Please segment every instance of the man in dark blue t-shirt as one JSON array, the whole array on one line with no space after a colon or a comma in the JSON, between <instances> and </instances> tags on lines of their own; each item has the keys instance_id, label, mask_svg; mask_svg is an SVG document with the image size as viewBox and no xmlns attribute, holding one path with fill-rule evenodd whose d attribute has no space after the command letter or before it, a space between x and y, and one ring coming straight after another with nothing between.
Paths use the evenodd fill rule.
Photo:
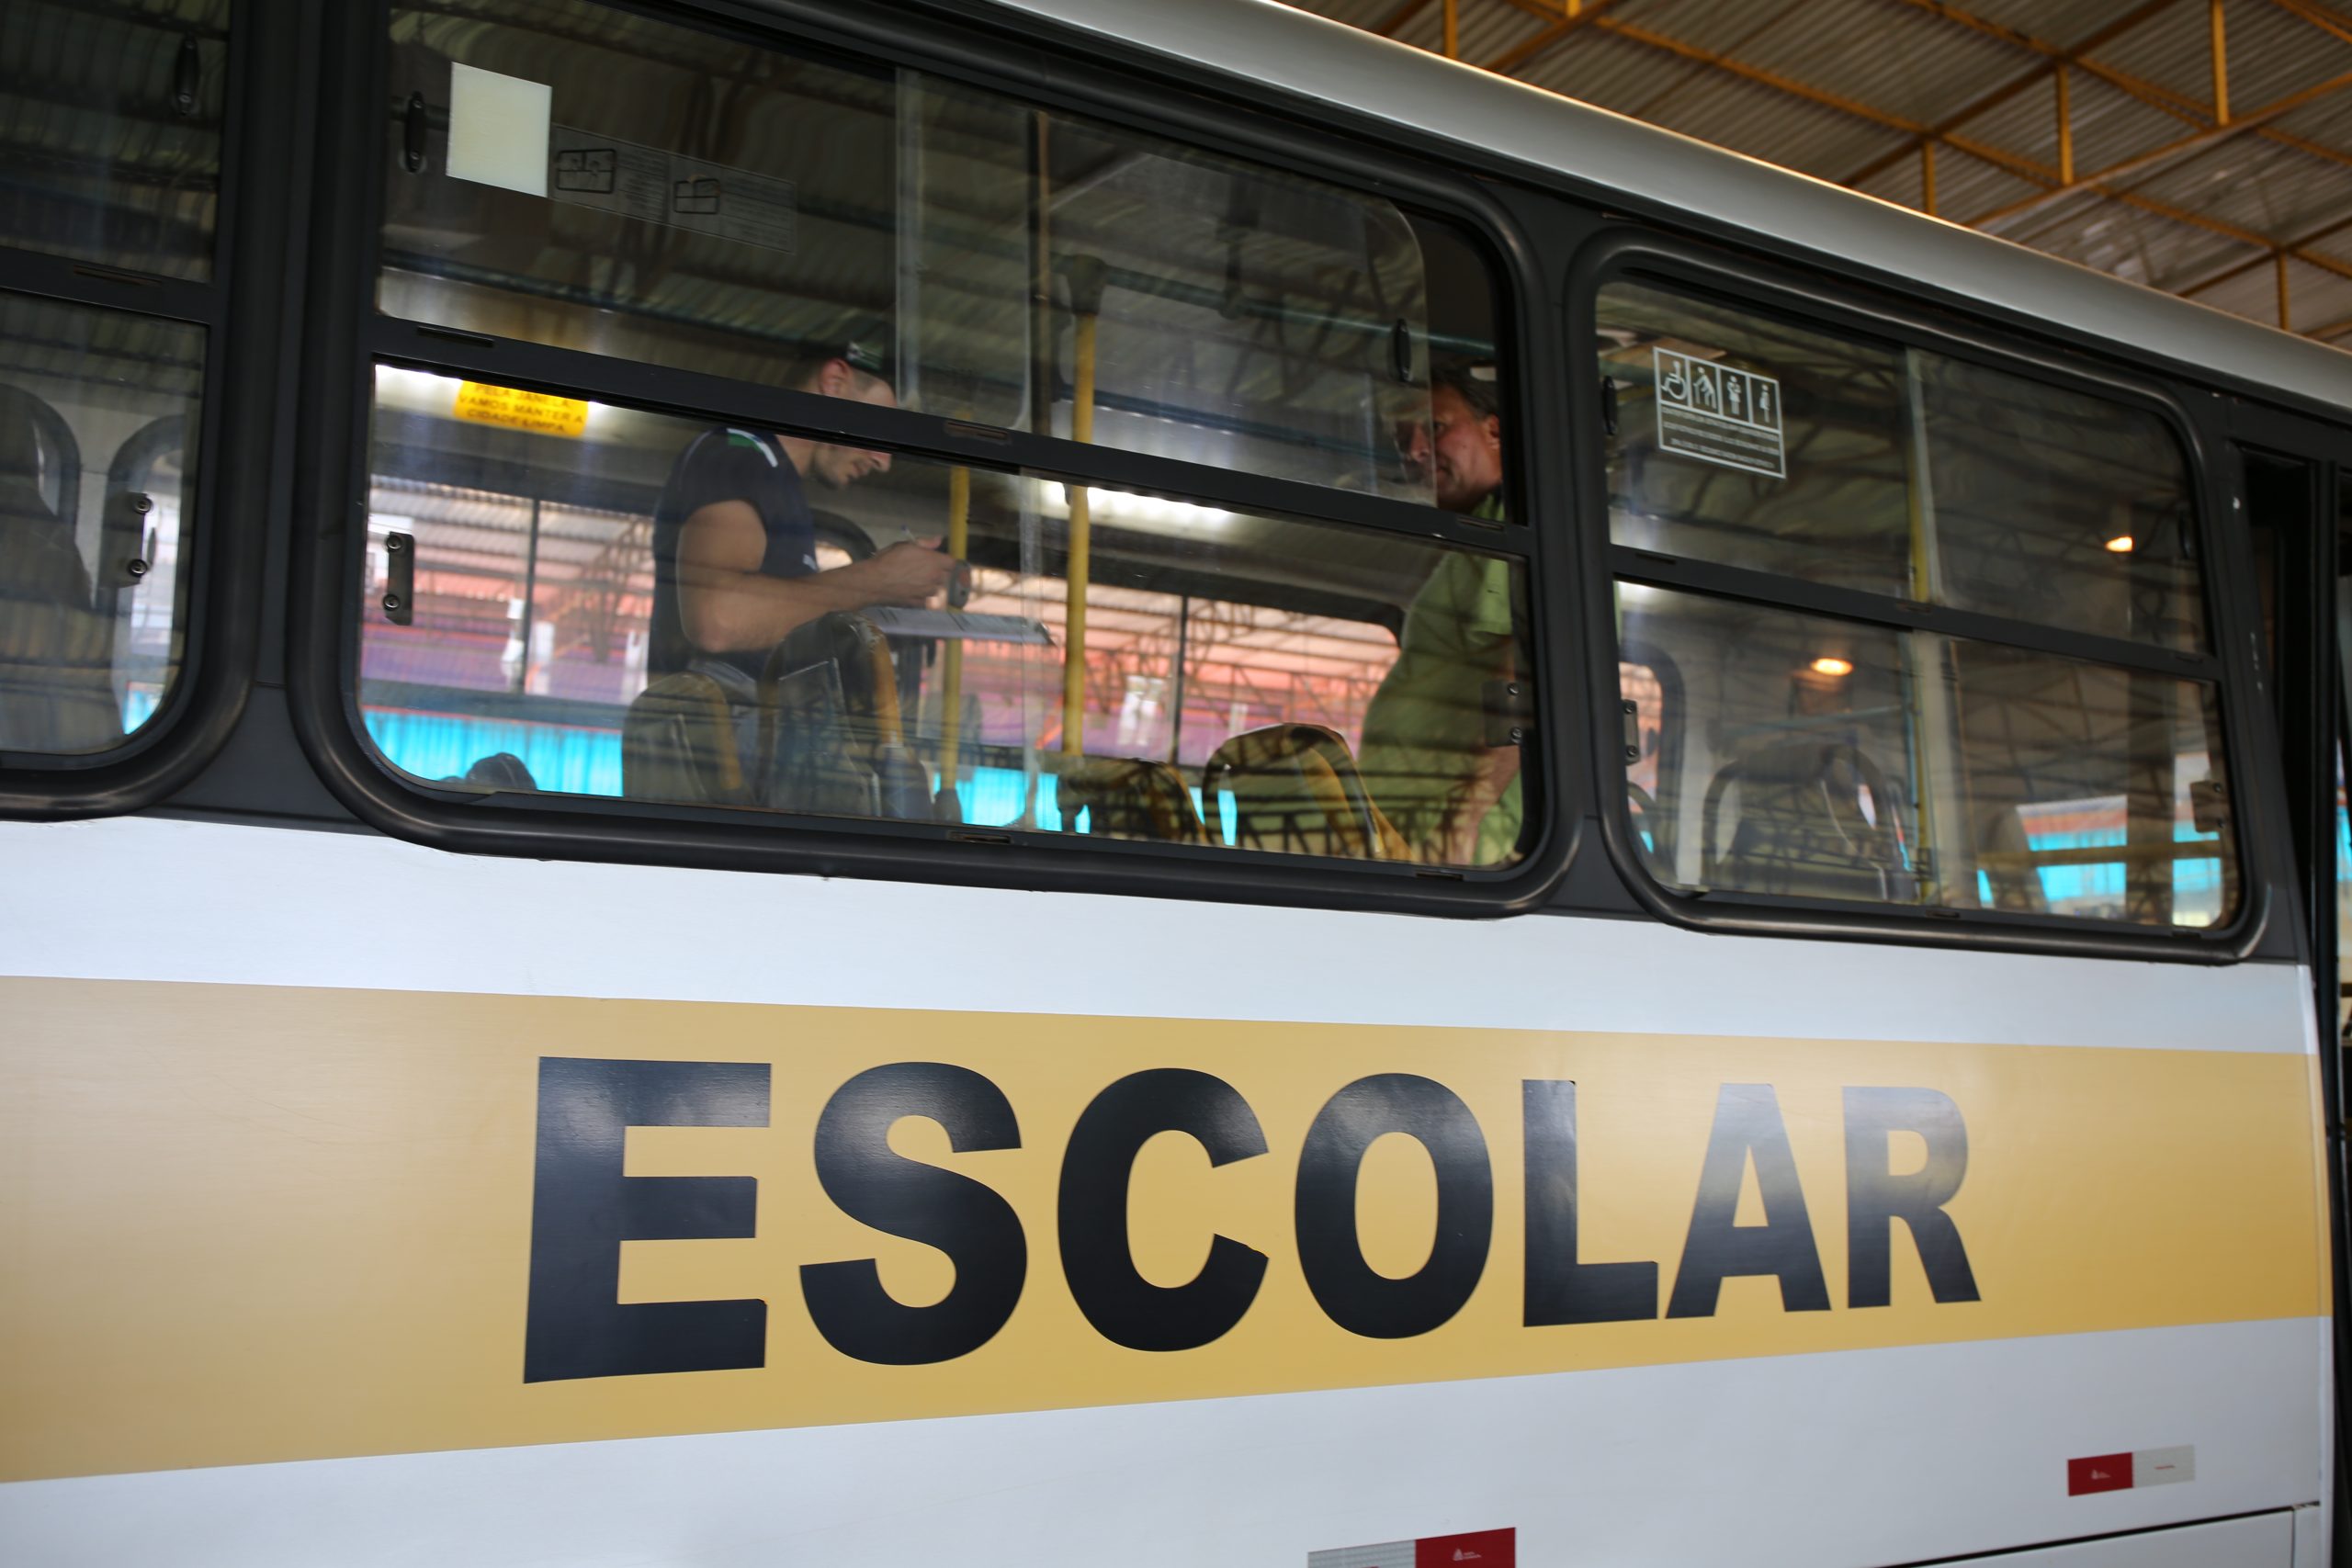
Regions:
<instances>
[{"instance_id":1,"label":"man in dark blue t-shirt","mask_svg":"<svg viewBox=\"0 0 2352 1568\"><path fill-rule=\"evenodd\" d=\"M903 541L863 561L820 572L807 481L839 490L890 467L890 455L745 427L719 427L698 434L675 461L656 508L653 538L656 581L648 675L657 679L697 661L729 663L756 679L769 650L797 627L831 611L927 604L962 570L936 546ZM887 352L876 349L869 333L833 354L811 359L790 384L797 389L895 408Z\"/></svg>"}]
</instances>

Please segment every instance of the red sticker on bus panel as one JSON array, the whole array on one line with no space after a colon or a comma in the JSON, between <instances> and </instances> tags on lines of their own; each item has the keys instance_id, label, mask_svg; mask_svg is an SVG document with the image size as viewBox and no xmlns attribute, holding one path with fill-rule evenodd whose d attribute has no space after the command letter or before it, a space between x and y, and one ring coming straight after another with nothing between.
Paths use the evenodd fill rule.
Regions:
<instances>
[{"instance_id":1,"label":"red sticker on bus panel","mask_svg":"<svg viewBox=\"0 0 2352 1568\"><path fill-rule=\"evenodd\" d=\"M2133 1486L2133 1455L2131 1451L2068 1460L2068 1495L2075 1495L2129 1489Z\"/></svg>"},{"instance_id":2,"label":"red sticker on bus panel","mask_svg":"<svg viewBox=\"0 0 2352 1568\"><path fill-rule=\"evenodd\" d=\"M1515 1529L1504 1529L1312 1551L1308 1558L1308 1568L1515 1568Z\"/></svg>"},{"instance_id":3,"label":"red sticker on bus panel","mask_svg":"<svg viewBox=\"0 0 2352 1568\"><path fill-rule=\"evenodd\" d=\"M1515 1568L1515 1529L1505 1529L1423 1539L1416 1542L1414 1568L1466 1568L1471 1563L1480 1568Z\"/></svg>"}]
</instances>

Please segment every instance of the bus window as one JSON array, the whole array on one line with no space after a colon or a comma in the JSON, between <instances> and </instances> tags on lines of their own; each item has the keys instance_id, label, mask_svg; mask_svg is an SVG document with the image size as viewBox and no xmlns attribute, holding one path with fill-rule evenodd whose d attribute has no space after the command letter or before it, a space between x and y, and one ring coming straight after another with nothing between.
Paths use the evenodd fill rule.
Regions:
<instances>
[{"instance_id":1,"label":"bus window","mask_svg":"<svg viewBox=\"0 0 2352 1568\"><path fill-rule=\"evenodd\" d=\"M2200 812L2196 786L2219 776L2211 687L1982 642L1896 631L1631 583L1618 590L1626 635L1671 649L1689 683L1685 730L1696 799L1677 795L1690 839L1668 877L1679 887L2075 916L2161 925L2210 926L2228 913L2224 884L2234 886L2234 851Z\"/></svg>"},{"instance_id":2,"label":"bus window","mask_svg":"<svg viewBox=\"0 0 2352 1568\"><path fill-rule=\"evenodd\" d=\"M178 677L185 637L187 503L206 338L196 326L0 293L0 750L72 757L111 750L147 723Z\"/></svg>"},{"instance_id":3,"label":"bus window","mask_svg":"<svg viewBox=\"0 0 2352 1568\"><path fill-rule=\"evenodd\" d=\"M1432 350L1429 281L1417 228L1388 201L888 66L725 37L584 0L552 0L520 12L503 0L444 0L391 8L392 102L379 306L395 317L814 391L808 355L856 338L899 402L950 418L1427 502L1431 479L1406 459L1397 433L1428 421ZM1094 388L1083 434L1078 403L1082 334Z\"/></svg>"},{"instance_id":4,"label":"bus window","mask_svg":"<svg viewBox=\"0 0 2352 1568\"><path fill-rule=\"evenodd\" d=\"M1678 889L2199 928L2226 923L2239 903L2216 681L2209 667L2186 462L2156 416L2071 390L1909 348L1858 343L1645 285L1612 284L1601 292L1600 367L1619 395L1609 475L1622 648L1657 650L1678 673L1677 701L1661 708L1672 745L1625 739L1627 794L1655 875ZM1650 716L1630 663L1620 679L1639 729Z\"/></svg>"},{"instance_id":5,"label":"bus window","mask_svg":"<svg viewBox=\"0 0 2352 1568\"><path fill-rule=\"evenodd\" d=\"M1230 512L1169 498L842 448L785 432L690 421L592 400L543 398L401 367L378 370L359 694L367 730L384 761L413 779L471 791L524 790L820 816L892 818L1354 858L1500 865L1520 853L1517 808L1471 786L1511 744L1497 682L1523 668L1524 574L1516 563L1408 536ZM815 569L789 579L809 608L784 637L729 646L727 595L770 590L705 571L685 538L707 472L729 498L783 468L857 473L855 487L828 491L804 547ZM887 603L852 585L927 556L946 545L969 566ZM1492 670L1471 664L1396 695L1405 644L1486 649ZM1084 592L1070 591L1074 499L1084 495ZM492 408L530 408L532 429L478 417Z\"/></svg>"},{"instance_id":6,"label":"bus window","mask_svg":"<svg viewBox=\"0 0 2352 1568\"><path fill-rule=\"evenodd\" d=\"M1914 353L1912 403L1923 432L1918 462L1928 478L1935 547L1929 586L1934 601L1959 608L2185 649L2207 649L2188 468L2180 446L2156 414L2076 391L1939 355Z\"/></svg>"},{"instance_id":7,"label":"bus window","mask_svg":"<svg viewBox=\"0 0 2352 1568\"><path fill-rule=\"evenodd\" d=\"M10 62L7 117L0 124L0 157L9 172L0 201L0 234L9 245L145 273L191 279L209 277L219 201L232 0L175 0L171 6L90 5L87 0L11 0L0 8L0 60Z\"/></svg>"},{"instance_id":8,"label":"bus window","mask_svg":"<svg viewBox=\"0 0 2352 1568\"><path fill-rule=\"evenodd\" d=\"M1864 343L1654 288L1623 283L1603 290L1601 366L1631 413L1618 452L1624 484L1611 536L1623 546L2185 650L2205 649L2200 570L2194 553L2188 472L2179 444L2154 412L1939 355Z\"/></svg>"}]
</instances>

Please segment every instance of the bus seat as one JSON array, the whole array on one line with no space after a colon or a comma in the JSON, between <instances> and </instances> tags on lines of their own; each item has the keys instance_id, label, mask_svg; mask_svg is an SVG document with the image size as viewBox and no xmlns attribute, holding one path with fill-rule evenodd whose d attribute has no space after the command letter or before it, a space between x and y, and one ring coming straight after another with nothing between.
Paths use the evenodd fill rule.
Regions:
<instances>
[{"instance_id":1,"label":"bus seat","mask_svg":"<svg viewBox=\"0 0 2352 1568\"><path fill-rule=\"evenodd\" d=\"M463 774L442 779L443 784L471 785L487 792L537 792L539 788L527 764L512 751L501 751L475 759Z\"/></svg>"},{"instance_id":2,"label":"bus seat","mask_svg":"<svg viewBox=\"0 0 2352 1568\"><path fill-rule=\"evenodd\" d=\"M1997 807L1985 813L1980 822L1976 845L1977 858L1992 892L1992 907L1998 910L2048 914L2046 892L2020 813L2015 807Z\"/></svg>"},{"instance_id":3,"label":"bus seat","mask_svg":"<svg viewBox=\"0 0 2352 1568\"><path fill-rule=\"evenodd\" d=\"M1089 836L1164 842L1204 843L1210 840L1190 792L1176 769L1168 763L1143 759L1084 758L1069 761L1057 777L1056 798L1065 828L1073 830L1080 814L1085 814Z\"/></svg>"},{"instance_id":4,"label":"bus seat","mask_svg":"<svg viewBox=\"0 0 2352 1568\"><path fill-rule=\"evenodd\" d=\"M669 673L651 683L631 703L623 722L623 793L630 798L718 805L750 805L736 706L720 680L699 669Z\"/></svg>"},{"instance_id":5,"label":"bus seat","mask_svg":"<svg viewBox=\"0 0 2352 1568\"><path fill-rule=\"evenodd\" d=\"M1702 807L1702 878L1703 885L1776 894L1883 902L1908 900L1910 878L1899 863L1896 825L1899 804L1882 770L1849 742L1789 741L1750 753L1719 771L1710 784ZM1718 831L1724 801L1736 789L1736 815L1727 846L1718 849ZM1860 796L1866 789L1872 806L1866 816Z\"/></svg>"},{"instance_id":6,"label":"bus seat","mask_svg":"<svg viewBox=\"0 0 2352 1568\"><path fill-rule=\"evenodd\" d=\"M74 539L71 523L52 510L40 490L40 457L33 399L17 388L0 388L0 749L70 754L102 750L122 736L120 714L112 691L111 626L95 609L91 580Z\"/></svg>"},{"instance_id":7,"label":"bus seat","mask_svg":"<svg viewBox=\"0 0 2352 1568\"><path fill-rule=\"evenodd\" d=\"M1231 737L1213 754L1203 772L1202 798L1212 819L1221 819L1220 793L1231 793L1235 806L1234 844L1239 847L1350 858L1399 860L1409 858L1406 844L1367 793L1344 738L1324 726L1295 723L1269 727Z\"/></svg>"},{"instance_id":8,"label":"bus seat","mask_svg":"<svg viewBox=\"0 0 2352 1568\"><path fill-rule=\"evenodd\" d=\"M758 754L766 761L759 788L763 805L814 812L930 819L935 809L927 774L905 742L894 661L884 636L864 615L836 611L799 626L770 653L760 685L762 726Z\"/></svg>"}]
</instances>

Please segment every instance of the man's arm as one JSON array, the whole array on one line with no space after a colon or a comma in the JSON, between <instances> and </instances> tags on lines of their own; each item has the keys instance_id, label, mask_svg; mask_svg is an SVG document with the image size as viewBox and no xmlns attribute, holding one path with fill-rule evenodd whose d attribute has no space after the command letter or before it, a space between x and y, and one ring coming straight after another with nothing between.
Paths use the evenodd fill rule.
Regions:
<instances>
[{"instance_id":1,"label":"man's arm","mask_svg":"<svg viewBox=\"0 0 2352 1568\"><path fill-rule=\"evenodd\" d=\"M757 511L745 500L728 500L702 506L681 527L677 562L678 599L683 627L691 645L713 654L769 649L799 626L830 612L890 604L922 605L947 585L962 566L935 547L903 541L864 561L797 578L775 578L760 573L767 542Z\"/></svg>"}]
</instances>

